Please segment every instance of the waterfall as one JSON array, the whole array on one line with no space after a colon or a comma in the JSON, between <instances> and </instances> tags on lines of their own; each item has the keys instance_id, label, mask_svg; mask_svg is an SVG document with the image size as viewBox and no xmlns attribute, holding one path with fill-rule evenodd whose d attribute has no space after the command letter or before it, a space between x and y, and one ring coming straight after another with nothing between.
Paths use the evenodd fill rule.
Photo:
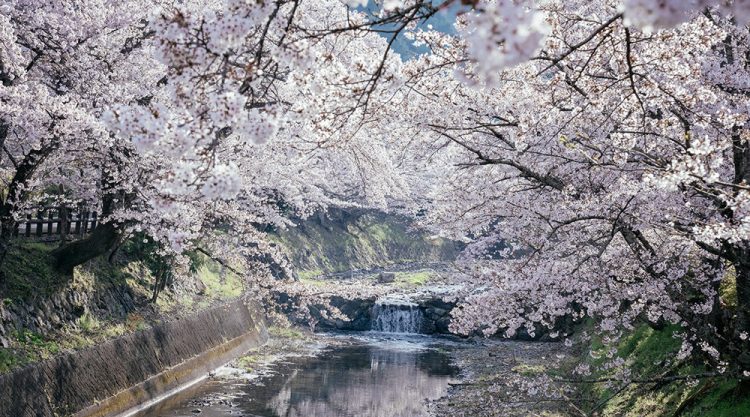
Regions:
<instances>
[{"instance_id":1,"label":"waterfall","mask_svg":"<svg viewBox=\"0 0 750 417\"><path fill-rule=\"evenodd\" d=\"M376 331L394 333L420 333L423 321L423 314L419 307L415 304L390 304L381 302L374 305L372 311L372 319L371 330Z\"/></svg>"}]
</instances>

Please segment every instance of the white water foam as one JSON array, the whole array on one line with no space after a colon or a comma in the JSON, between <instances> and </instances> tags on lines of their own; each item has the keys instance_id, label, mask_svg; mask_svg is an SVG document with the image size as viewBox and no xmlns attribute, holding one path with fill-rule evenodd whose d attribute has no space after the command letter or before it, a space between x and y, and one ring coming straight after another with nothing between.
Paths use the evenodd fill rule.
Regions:
<instances>
[{"instance_id":1,"label":"white water foam","mask_svg":"<svg viewBox=\"0 0 750 417\"><path fill-rule=\"evenodd\" d=\"M375 331L390 333L408 333L413 334L420 333L423 322L423 314L418 305L410 303L396 304L376 303L373 307L372 316L373 316L371 328Z\"/></svg>"}]
</instances>

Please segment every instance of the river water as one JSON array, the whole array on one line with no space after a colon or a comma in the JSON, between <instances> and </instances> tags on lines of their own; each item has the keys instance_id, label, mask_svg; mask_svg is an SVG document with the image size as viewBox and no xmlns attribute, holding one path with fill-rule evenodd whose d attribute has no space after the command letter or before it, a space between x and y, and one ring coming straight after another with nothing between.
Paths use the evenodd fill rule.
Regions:
<instances>
[{"instance_id":1,"label":"river water","mask_svg":"<svg viewBox=\"0 0 750 417\"><path fill-rule=\"evenodd\" d=\"M189 394L167 402L145 415L149 417L179 417L186 416L217 417L231 416L246 417L427 417L427 403L445 395L450 382L456 380L459 370L450 363L447 351L456 346L451 341L427 337L371 333L347 339L347 343L328 348L314 356L287 358L272 365L267 375L255 378L245 374L212 379Z\"/></svg>"}]
</instances>

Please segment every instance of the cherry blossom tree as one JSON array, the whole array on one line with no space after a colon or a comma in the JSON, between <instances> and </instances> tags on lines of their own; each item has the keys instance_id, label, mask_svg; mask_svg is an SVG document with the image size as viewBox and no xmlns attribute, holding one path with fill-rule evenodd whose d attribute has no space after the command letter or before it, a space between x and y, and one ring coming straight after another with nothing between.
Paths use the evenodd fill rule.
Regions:
<instances>
[{"instance_id":1,"label":"cherry blossom tree","mask_svg":"<svg viewBox=\"0 0 750 417\"><path fill-rule=\"evenodd\" d=\"M426 45L432 52L405 64L406 86L396 100L406 103L383 120L408 120L395 135L414 139L404 145L416 172L413 187L431 190L429 199L413 201L412 210L426 209L429 222L457 237L475 236L467 255L467 281L484 290L471 294L456 316L456 330L468 332L480 327L489 335L500 330L512 335L522 328L532 334L542 327L554 328L560 318L592 316L610 340L642 319L657 327L672 322L682 327L683 353L701 353L721 371L728 369L740 376L750 367L748 273L748 187L750 167L747 139L747 5L743 2L582 2L550 2L535 6L522 2L480 2L456 20L457 36L433 30L417 30L410 34L417 45ZM737 308L723 306L718 287L724 281L737 279ZM501 261L486 258L501 240L510 245Z\"/></svg>"},{"instance_id":2,"label":"cherry blossom tree","mask_svg":"<svg viewBox=\"0 0 750 417\"><path fill-rule=\"evenodd\" d=\"M19 1L4 4L0 9L0 49L0 115L4 198L0 210L0 261L4 258L18 218L26 210L45 200L51 187L78 202L103 205L105 217L112 212L118 196L126 192L123 180L139 169L131 164L131 144L112 138L101 120L102 112L109 106L119 102L136 100L148 95L159 79L159 67L154 65L149 53L137 46L146 35L144 25L137 14L146 4L142 2L117 2L95 1L86 5L61 2ZM96 231L89 243L104 246L112 237L113 222L105 221L102 228Z\"/></svg>"},{"instance_id":3,"label":"cherry blossom tree","mask_svg":"<svg viewBox=\"0 0 750 417\"><path fill-rule=\"evenodd\" d=\"M144 232L163 244L164 255L183 253L220 226L229 231L244 260L272 248L257 225L285 225L287 210L305 214L333 203L387 204L426 214L428 223L450 235L475 241L467 254L468 282L487 289L470 295L457 316L457 330L535 331L564 317L592 316L612 339L642 318L657 326L670 322L681 325L685 353L702 351L719 369L750 372L750 247L748 233L750 157L747 130L749 2L743 0L447 1L386 1L376 7L358 0L201 1L163 2L142 0L66 2L15 0L0 6L0 139L5 196L0 211L0 262L19 216L50 196L49 187L63 185L64 198L100 205L106 220L93 236L60 248L55 263L63 271L110 250L131 233ZM735 276L737 292L736 310L721 305L719 285ZM392 48L405 38L426 53L404 60ZM454 30L431 29L430 22L437 16L455 16ZM509 244L504 260L486 259L499 240Z\"/></svg>"},{"instance_id":4,"label":"cherry blossom tree","mask_svg":"<svg viewBox=\"0 0 750 417\"><path fill-rule=\"evenodd\" d=\"M369 141L362 122L367 105L376 105L387 89L375 91L375 82L395 79L401 61L387 54L387 42L374 32L355 28L369 26L361 15L350 16L348 7L338 2L305 2L249 3L241 1L162 3L154 1L67 3L19 1L3 6L1 65L3 85L0 112L6 194L0 212L2 225L0 263L20 217L52 198L99 207L104 220L91 237L68 244L55 252L55 265L64 271L111 250L133 233L142 232L163 243L164 255L182 252L217 227L228 228L248 247L260 251L269 250L258 225L286 225L284 211L303 215L343 198L378 203L398 185L386 175L388 162L377 142ZM364 79L370 84L365 90L357 86Z\"/></svg>"},{"instance_id":5,"label":"cherry blossom tree","mask_svg":"<svg viewBox=\"0 0 750 417\"><path fill-rule=\"evenodd\" d=\"M141 198L149 208L128 213L137 226L167 243L175 253L183 250L218 222L231 224L231 230L239 236L255 236L249 246L267 246L253 229L260 224L286 225L277 202L303 216L343 198L376 203L397 188L389 176L376 172L389 164L377 142L366 141L368 127L362 124L367 105L375 105L389 90L361 91L354 87L361 79L370 79L374 64L379 67L380 77L394 79L401 61L379 55L387 48L385 40L374 33L335 29L355 24L358 18L347 16L347 7L340 3L287 2L250 4L230 1L211 8L201 1L165 8L152 19L154 53L165 69L164 86L146 103L135 102L112 106L105 119L117 138L131 139L138 157L151 163L149 192L141 191Z\"/></svg>"}]
</instances>

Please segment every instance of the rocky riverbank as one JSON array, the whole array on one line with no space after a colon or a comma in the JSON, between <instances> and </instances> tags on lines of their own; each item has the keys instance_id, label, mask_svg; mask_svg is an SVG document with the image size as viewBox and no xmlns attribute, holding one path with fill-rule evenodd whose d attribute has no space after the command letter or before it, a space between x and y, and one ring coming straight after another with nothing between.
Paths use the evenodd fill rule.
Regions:
<instances>
[{"instance_id":1,"label":"rocky riverbank","mask_svg":"<svg viewBox=\"0 0 750 417\"><path fill-rule=\"evenodd\" d=\"M550 377L566 361L570 360L572 353L563 343L553 342L531 342L489 339L473 339L463 347L450 351L451 360L461 371L461 381L451 385L448 395L430 404L434 417L523 417L534 415L547 417L580 415L574 404L570 401L574 393L571 387L554 382Z\"/></svg>"}]
</instances>

